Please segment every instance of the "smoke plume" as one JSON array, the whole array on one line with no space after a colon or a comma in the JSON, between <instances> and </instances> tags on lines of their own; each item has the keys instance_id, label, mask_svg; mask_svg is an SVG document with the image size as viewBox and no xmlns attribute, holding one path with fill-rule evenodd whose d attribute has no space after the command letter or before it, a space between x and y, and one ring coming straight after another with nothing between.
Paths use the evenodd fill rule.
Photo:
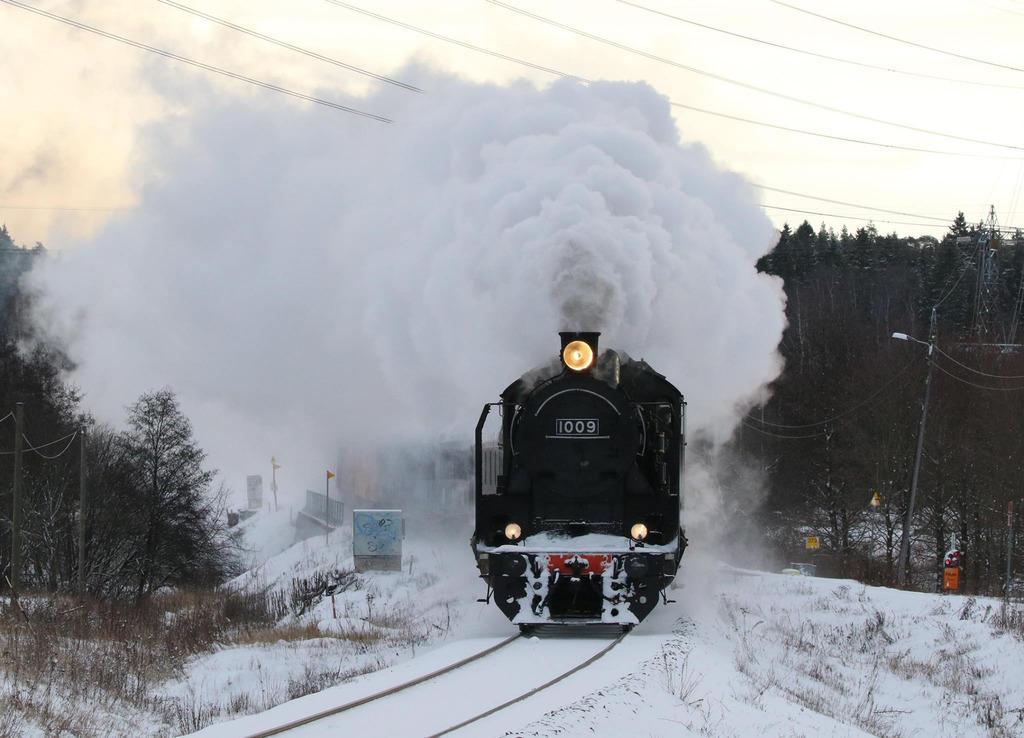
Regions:
<instances>
[{"instance_id":1,"label":"smoke plume","mask_svg":"<svg viewBox=\"0 0 1024 738\"><path fill-rule=\"evenodd\" d=\"M509 382L557 353L559 329L602 330L601 344L646 359L685 392L692 427L722 439L732 430L737 413L780 369L776 351L784 321L778 281L756 273L753 261L771 245L772 229L745 180L716 166L702 145L682 142L666 99L644 84L557 82L549 87L480 85L416 68L405 73L430 92L421 96L387 88L357 102L360 108L386 112L398 122L386 126L320 109L222 99L188 120L158 125L147 132L139 156L141 204L33 275L39 326L68 350L88 406L102 418L121 420L124 407L144 390L169 385L177 391L212 459L236 489L247 472L264 470L271 454L319 480L341 444L443 435L470 440L476 413Z\"/></svg>"}]
</instances>

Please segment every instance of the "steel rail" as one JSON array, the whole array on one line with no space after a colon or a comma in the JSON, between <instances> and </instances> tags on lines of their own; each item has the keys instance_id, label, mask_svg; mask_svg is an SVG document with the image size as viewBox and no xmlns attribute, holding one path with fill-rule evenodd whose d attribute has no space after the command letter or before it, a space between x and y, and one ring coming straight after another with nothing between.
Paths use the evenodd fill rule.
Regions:
<instances>
[{"instance_id":1,"label":"steel rail","mask_svg":"<svg viewBox=\"0 0 1024 738\"><path fill-rule=\"evenodd\" d=\"M480 720L490 716L512 705L525 700L542 691L558 683L572 675L591 665L609 652L623 640L628 633L628 631L622 633L608 645L600 651L578 665L545 683L499 705L437 733L432 734L427 738L438 738L449 734Z\"/></svg>"},{"instance_id":2,"label":"steel rail","mask_svg":"<svg viewBox=\"0 0 1024 738\"><path fill-rule=\"evenodd\" d=\"M493 653L522 637L521 633L512 636L484 650L429 673L387 689L336 707L331 708L274 727L264 731L248 734L245 738L264 738L277 735L344 712L405 690L457 669Z\"/></svg>"}]
</instances>

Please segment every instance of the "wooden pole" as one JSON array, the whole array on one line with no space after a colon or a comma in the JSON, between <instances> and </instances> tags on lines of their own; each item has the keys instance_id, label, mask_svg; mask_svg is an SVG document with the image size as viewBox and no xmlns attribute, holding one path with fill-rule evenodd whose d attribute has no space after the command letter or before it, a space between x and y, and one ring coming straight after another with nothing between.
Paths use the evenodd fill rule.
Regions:
<instances>
[{"instance_id":1,"label":"wooden pole","mask_svg":"<svg viewBox=\"0 0 1024 738\"><path fill-rule=\"evenodd\" d=\"M21 558L21 506L22 448L24 413L24 406L22 402L17 402L15 413L16 418L15 427L13 496L12 504L12 568L10 581L13 595L16 600L20 588Z\"/></svg>"},{"instance_id":2,"label":"wooden pole","mask_svg":"<svg viewBox=\"0 0 1024 738\"><path fill-rule=\"evenodd\" d=\"M80 494L78 550L78 591L81 596L86 592L85 572L86 521L87 499L86 472L86 428L80 428Z\"/></svg>"},{"instance_id":3,"label":"wooden pole","mask_svg":"<svg viewBox=\"0 0 1024 738\"><path fill-rule=\"evenodd\" d=\"M1007 535L1006 583L1005 584L1005 601L1009 603L1012 591L1012 562L1014 543L1014 514L1013 501L1009 500L1007 508L1007 522L1008 526Z\"/></svg>"},{"instance_id":4,"label":"wooden pole","mask_svg":"<svg viewBox=\"0 0 1024 738\"><path fill-rule=\"evenodd\" d=\"M910 556L910 541L915 504L927 421L933 371L935 363L932 357L935 345L937 329L937 313L935 308L932 309L927 360L928 364L921 418L919 426L916 452L909 501L903 525L899 562L897 574L898 587L902 589L907 585L907 572Z\"/></svg>"}]
</instances>

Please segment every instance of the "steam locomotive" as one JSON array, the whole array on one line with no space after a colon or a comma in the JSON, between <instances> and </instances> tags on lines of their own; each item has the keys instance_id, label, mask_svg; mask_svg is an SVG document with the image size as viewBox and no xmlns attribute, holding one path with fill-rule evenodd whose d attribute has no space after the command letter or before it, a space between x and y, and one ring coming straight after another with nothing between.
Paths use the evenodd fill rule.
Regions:
<instances>
[{"instance_id":1,"label":"steam locomotive","mask_svg":"<svg viewBox=\"0 0 1024 738\"><path fill-rule=\"evenodd\" d=\"M607 623L629 628L643 620L657 604L676 574L687 541L680 524L680 478L685 452L685 403L680 391L647 364L610 349L599 354L597 332L562 332L559 360L526 374L502 391L499 402L484 405L475 432L475 529L470 543L488 595L509 619L525 630L542 623ZM494 442L484 443L483 432L492 407L499 408L501 423Z\"/></svg>"}]
</instances>

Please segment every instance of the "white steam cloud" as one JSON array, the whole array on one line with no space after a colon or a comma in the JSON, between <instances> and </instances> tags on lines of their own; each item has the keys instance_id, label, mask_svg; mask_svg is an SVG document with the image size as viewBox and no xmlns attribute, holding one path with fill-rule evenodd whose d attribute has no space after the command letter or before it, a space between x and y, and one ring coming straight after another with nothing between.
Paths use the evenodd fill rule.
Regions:
<instances>
[{"instance_id":1,"label":"white steam cloud","mask_svg":"<svg viewBox=\"0 0 1024 738\"><path fill-rule=\"evenodd\" d=\"M388 127L323 110L222 101L183 126L180 121L150 131L140 157L142 192L140 206L35 274L39 325L68 349L88 406L101 417L120 422L124 407L145 390L168 385L178 392L201 441L236 490L246 472L265 470L271 452L318 480L342 443L446 434L470 440L476 413L510 381L558 352L558 329L601 330L603 344L646 359L685 392L691 425L721 439L732 430L737 413L780 369L776 350L784 324L780 284L754 271L755 258L771 246L772 229L743 178L717 168L702 145L681 143L666 100L644 84L558 82L549 87L479 85L421 70L412 71L428 95L386 89L358 102L363 109L388 111L398 122Z\"/></svg>"}]
</instances>

